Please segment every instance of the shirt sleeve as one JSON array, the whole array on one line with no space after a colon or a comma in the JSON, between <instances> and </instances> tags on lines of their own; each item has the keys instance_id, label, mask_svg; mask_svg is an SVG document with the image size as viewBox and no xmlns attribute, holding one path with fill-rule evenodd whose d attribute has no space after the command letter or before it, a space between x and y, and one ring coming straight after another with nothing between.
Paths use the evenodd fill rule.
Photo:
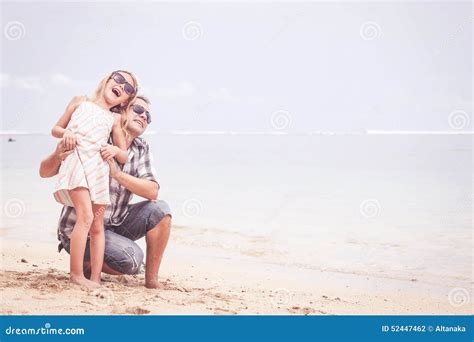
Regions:
<instances>
[{"instance_id":1,"label":"shirt sleeve","mask_svg":"<svg viewBox=\"0 0 474 342\"><path fill-rule=\"evenodd\" d=\"M150 149L147 144L140 156L137 167L137 177L141 179L146 179L154 182L158 184L158 188L160 188L157 178L156 171L153 165L153 156Z\"/></svg>"}]
</instances>

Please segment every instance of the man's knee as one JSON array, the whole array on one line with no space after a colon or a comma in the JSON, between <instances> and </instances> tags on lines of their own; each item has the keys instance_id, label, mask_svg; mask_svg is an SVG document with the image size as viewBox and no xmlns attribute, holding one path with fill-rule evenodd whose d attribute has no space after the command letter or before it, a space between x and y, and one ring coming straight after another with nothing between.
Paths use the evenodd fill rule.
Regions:
<instances>
[{"instance_id":1,"label":"man's knee","mask_svg":"<svg viewBox=\"0 0 474 342\"><path fill-rule=\"evenodd\" d=\"M150 222L149 221L150 228L154 227L158 225L162 225L167 226L169 229L171 225L171 211L169 206L164 200L159 200L155 202L150 202L149 206L150 214L149 218Z\"/></svg>"},{"instance_id":2,"label":"man's knee","mask_svg":"<svg viewBox=\"0 0 474 342\"><path fill-rule=\"evenodd\" d=\"M144 254L142 250L138 245L134 244L134 246L129 246L124 248L123 252L126 256L125 258L126 260L122 267L121 273L128 274L137 274L140 272L140 268L143 263L144 258Z\"/></svg>"},{"instance_id":3,"label":"man's knee","mask_svg":"<svg viewBox=\"0 0 474 342\"><path fill-rule=\"evenodd\" d=\"M144 254L141 248L134 242L130 240L107 231L106 238L106 244L104 261L109 267L118 272L124 274L138 274L144 259Z\"/></svg>"},{"instance_id":4,"label":"man's knee","mask_svg":"<svg viewBox=\"0 0 474 342\"><path fill-rule=\"evenodd\" d=\"M109 267L118 272L123 274L127 274L131 275L139 273L144 257L143 251L137 246L130 245L121 249L118 253L116 253L112 256L106 256L105 261Z\"/></svg>"},{"instance_id":5,"label":"man's knee","mask_svg":"<svg viewBox=\"0 0 474 342\"><path fill-rule=\"evenodd\" d=\"M171 228L171 215L168 215L164 216L161 220L158 225L163 226L169 228Z\"/></svg>"}]
</instances>

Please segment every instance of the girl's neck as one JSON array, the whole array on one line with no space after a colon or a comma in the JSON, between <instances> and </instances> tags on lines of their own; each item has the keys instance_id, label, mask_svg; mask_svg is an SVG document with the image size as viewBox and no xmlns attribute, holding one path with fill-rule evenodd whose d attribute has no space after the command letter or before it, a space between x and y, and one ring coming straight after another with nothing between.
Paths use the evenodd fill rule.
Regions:
<instances>
[{"instance_id":1,"label":"girl's neck","mask_svg":"<svg viewBox=\"0 0 474 342\"><path fill-rule=\"evenodd\" d=\"M111 106L107 103L103 97L100 98L95 100L94 102L99 106L107 110L110 110Z\"/></svg>"}]
</instances>

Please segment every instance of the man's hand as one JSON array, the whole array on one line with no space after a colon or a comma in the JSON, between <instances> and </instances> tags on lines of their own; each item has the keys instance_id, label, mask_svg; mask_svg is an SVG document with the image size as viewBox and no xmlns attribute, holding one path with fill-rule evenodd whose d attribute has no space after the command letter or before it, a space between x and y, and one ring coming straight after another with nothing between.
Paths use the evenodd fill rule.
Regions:
<instances>
[{"instance_id":1,"label":"man's hand","mask_svg":"<svg viewBox=\"0 0 474 342\"><path fill-rule=\"evenodd\" d=\"M104 160L108 161L109 159L113 159L119 151L119 149L118 147L113 145L108 144L104 146L99 150L103 159Z\"/></svg>"},{"instance_id":2,"label":"man's hand","mask_svg":"<svg viewBox=\"0 0 474 342\"><path fill-rule=\"evenodd\" d=\"M110 170L110 177L115 179L121 172L121 171L118 166L116 161L112 158L106 160L109 166Z\"/></svg>"},{"instance_id":3,"label":"man's hand","mask_svg":"<svg viewBox=\"0 0 474 342\"><path fill-rule=\"evenodd\" d=\"M66 129L63 135L62 141L66 150L72 150L76 147L77 141L76 135L72 132Z\"/></svg>"},{"instance_id":4,"label":"man's hand","mask_svg":"<svg viewBox=\"0 0 474 342\"><path fill-rule=\"evenodd\" d=\"M67 157L74 152L74 149L67 150L65 146L63 141L59 141L56 147L56 149L54 153L55 155L61 162L65 160L66 158Z\"/></svg>"},{"instance_id":5,"label":"man's hand","mask_svg":"<svg viewBox=\"0 0 474 342\"><path fill-rule=\"evenodd\" d=\"M125 172L121 171L115 159L112 158L107 160L110 170L110 177L114 179L122 186L131 192L141 197L154 201L157 199L158 195L159 186L156 182L145 179L141 179L133 176Z\"/></svg>"},{"instance_id":6,"label":"man's hand","mask_svg":"<svg viewBox=\"0 0 474 342\"><path fill-rule=\"evenodd\" d=\"M45 159L41 161L40 167L39 171L40 177L45 178L51 177L57 174L59 170L62 161L69 155L75 151L73 150L67 150L64 145L62 141L59 141L54 152L49 156Z\"/></svg>"}]
</instances>

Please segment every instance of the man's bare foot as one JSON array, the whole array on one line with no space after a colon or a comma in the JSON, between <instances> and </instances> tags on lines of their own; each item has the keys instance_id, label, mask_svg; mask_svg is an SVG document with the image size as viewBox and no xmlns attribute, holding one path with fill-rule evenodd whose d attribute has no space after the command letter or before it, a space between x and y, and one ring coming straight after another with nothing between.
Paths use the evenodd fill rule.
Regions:
<instances>
[{"instance_id":1,"label":"man's bare foot","mask_svg":"<svg viewBox=\"0 0 474 342\"><path fill-rule=\"evenodd\" d=\"M90 280L89 280L83 276L79 276L71 275L70 277L70 281L75 284L82 286L84 286L88 289L92 289L95 288L100 287L100 284L97 284L97 283Z\"/></svg>"},{"instance_id":2,"label":"man's bare foot","mask_svg":"<svg viewBox=\"0 0 474 342\"><path fill-rule=\"evenodd\" d=\"M156 280L147 280L145 283L145 287L151 289L163 289L163 285L162 285Z\"/></svg>"}]
</instances>

